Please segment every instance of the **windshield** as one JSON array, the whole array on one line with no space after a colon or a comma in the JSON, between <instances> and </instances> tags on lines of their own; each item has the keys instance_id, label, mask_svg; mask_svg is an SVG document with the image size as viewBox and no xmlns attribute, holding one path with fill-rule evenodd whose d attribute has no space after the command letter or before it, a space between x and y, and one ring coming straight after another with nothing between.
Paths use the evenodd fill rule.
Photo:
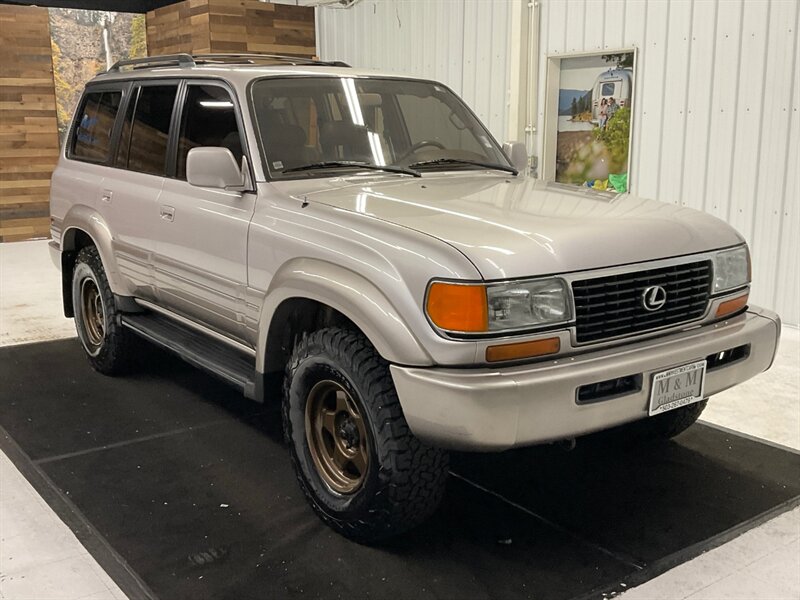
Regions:
<instances>
[{"instance_id":1,"label":"windshield","mask_svg":"<svg viewBox=\"0 0 800 600\"><path fill-rule=\"evenodd\" d=\"M459 98L443 86L432 82L396 79L321 77L303 78L264 78L252 84L252 100L265 163L273 177L323 177L331 169L357 171L365 165L411 168L419 171L486 168L480 165L497 165L508 170L509 163L490 135Z\"/></svg>"}]
</instances>

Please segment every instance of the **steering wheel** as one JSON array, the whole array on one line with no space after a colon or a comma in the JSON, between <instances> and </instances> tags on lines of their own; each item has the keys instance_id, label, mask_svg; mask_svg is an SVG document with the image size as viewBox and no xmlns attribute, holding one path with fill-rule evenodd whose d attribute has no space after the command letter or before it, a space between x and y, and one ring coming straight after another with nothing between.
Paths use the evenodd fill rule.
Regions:
<instances>
[{"instance_id":1,"label":"steering wheel","mask_svg":"<svg viewBox=\"0 0 800 600\"><path fill-rule=\"evenodd\" d=\"M428 146L432 146L444 150L445 146L441 143L435 140L423 140L412 145L409 149L400 159L401 160L406 158L413 153L420 149Z\"/></svg>"},{"instance_id":2,"label":"steering wheel","mask_svg":"<svg viewBox=\"0 0 800 600\"><path fill-rule=\"evenodd\" d=\"M416 143L409 149L409 154L427 146L434 146L440 149L445 149L445 146L439 142L435 140L423 140Z\"/></svg>"}]
</instances>

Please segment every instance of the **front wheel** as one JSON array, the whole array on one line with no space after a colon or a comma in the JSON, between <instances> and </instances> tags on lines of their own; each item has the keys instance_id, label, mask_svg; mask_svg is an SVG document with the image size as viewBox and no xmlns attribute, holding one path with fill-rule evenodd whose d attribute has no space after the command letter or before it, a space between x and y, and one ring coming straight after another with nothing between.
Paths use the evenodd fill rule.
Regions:
<instances>
[{"instance_id":1,"label":"front wheel","mask_svg":"<svg viewBox=\"0 0 800 600\"><path fill-rule=\"evenodd\" d=\"M443 496L448 468L448 455L441 450L426 445L412 434L404 418L387 364L361 333L329 327L304 336L297 344L287 368L284 385L283 416L285 434L300 487L321 519L339 533L363 543L373 542L399 534L421 523L435 511Z\"/></svg>"},{"instance_id":2,"label":"front wheel","mask_svg":"<svg viewBox=\"0 0 800 600\"><path fill-rule=\"evenodd\" d=\"M90 364L96 371L109 375L119 374L129 369L132 360L134 343L133 334L122 326L118 318L119 313L98 252L94 245L82 248L78 254L73 272L72 287L72 298L77 332Z\"/></svg>"}]
</instances>

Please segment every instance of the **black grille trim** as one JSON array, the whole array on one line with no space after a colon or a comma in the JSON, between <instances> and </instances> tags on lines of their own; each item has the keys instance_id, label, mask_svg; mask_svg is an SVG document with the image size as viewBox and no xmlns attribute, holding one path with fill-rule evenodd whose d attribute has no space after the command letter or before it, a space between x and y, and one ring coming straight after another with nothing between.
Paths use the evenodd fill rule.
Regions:
<instances>
[{"instance_id":1,"label":"black grille trim","mask_svg":"<svg viewBox=\"0 0 800 600\"><path fill-rule=\"evenodd\" d=\"M694 262L571 282L576 314L576 339L578 343L589 343L629 335L634 335L695 320L703 316L706 312L711 293L712 277L712 264L710 260ZM657 285L664 287L667 294L666 304L659 310L647 311L642 304L642 294L645 289Z\"/></svg>"}]
</instances>

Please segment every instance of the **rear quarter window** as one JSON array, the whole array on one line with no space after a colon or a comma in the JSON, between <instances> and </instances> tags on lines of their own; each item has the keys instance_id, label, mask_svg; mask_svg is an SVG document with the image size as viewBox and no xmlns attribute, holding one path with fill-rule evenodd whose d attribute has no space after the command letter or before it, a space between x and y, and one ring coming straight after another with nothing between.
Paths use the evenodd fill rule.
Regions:
<instances>
[{"instance_id":1,"label":"rear quarter window","mask_svg":"<svg viewBox=\"0 0 800 600\"><path fill-rule=\"evenodd\" d=\"M90 162L107 163L111 149L111 139L115 121L122 97L121 91L108 90L99 92L90 92L86 94L76 115L75 125L69 147L71 157Z\"/></svg>"}]
</instances>

